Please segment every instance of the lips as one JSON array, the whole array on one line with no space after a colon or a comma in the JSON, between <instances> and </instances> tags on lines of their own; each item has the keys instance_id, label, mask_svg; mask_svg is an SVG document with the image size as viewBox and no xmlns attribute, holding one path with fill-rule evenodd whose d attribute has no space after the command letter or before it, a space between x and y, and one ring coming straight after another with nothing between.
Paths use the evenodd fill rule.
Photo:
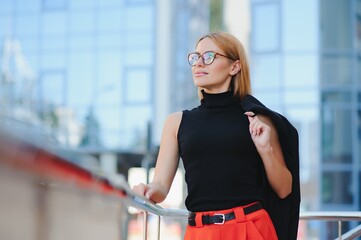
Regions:
<instances>
[{"instance_id":1,"label":"lips","mask_svg":"<svg viewBox=\"0 0 361 240\"><path fill-rule=\"evenodd\" d=\"M209 74L206 72L195 72L194 75L196 77L201 77Z\"/></svg>"}]
</instances>

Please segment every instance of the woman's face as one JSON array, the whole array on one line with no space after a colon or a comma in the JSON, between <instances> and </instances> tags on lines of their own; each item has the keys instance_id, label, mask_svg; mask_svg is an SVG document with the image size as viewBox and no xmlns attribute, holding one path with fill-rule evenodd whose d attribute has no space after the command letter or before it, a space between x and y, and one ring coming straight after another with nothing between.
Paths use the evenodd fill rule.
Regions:
<instances>
[{"instance_id":1,"label":"woman's face","mask_svg":"<svg viewBox=\"0 0 361 240\"><path fill-rule=\"evenodd\" d=\"M229 59L223 56L217 55L213 62L209 65L205 65L202 58L200 57L192 68L192 72L194 84L198 87L204 90L209 93L219 93L224 92L229 90L231 79L231 74L233 66ZM225 55L225 54L212 40L208 38L203 38L198 44L196 50L197 53L202 54L208 51L213 51L220 54Z\"/></svg>"}]
</instances>

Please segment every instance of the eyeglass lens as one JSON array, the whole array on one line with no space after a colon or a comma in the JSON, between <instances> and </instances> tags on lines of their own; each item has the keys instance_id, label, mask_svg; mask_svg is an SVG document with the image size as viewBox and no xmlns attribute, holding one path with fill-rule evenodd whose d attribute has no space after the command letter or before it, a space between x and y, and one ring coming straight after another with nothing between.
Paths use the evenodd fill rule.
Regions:
<instances>
[{"instance_id":1,"label":"eyeglass lens","mask_svg":"<svg viewBox=\"0 0 361 240\"><path fill-rule=\"evenodd\" d=\"M211 52L206 52L201 55L197 53L193 53L189 54L188 59L189 64L192 66L194 66L201 56L204 64L207 65L211 64L214 61L215 57L215 53Z\"/></svg>"}]
</instances>

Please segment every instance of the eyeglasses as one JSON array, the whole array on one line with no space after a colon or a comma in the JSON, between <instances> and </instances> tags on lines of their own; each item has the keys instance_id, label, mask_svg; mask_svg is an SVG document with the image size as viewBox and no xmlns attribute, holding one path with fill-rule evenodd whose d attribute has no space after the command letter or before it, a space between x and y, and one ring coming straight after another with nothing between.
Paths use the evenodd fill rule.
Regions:
<instances>
[{"instance_id":1,"label":"eyeglasses","mask_svg":"<svg viewBox=\"0 0 361 240\"><path fill-rule=\"evenodd\" d=\"M213 63L215 58L218 56L222 56L232 60L235 60L225 55L212 51L208 51L201 54L195 52L188 54L188 62L191 66L195 66L200 57L202 58L203 62L205 65L209 65Z\"/></svg>"}]
</instances>

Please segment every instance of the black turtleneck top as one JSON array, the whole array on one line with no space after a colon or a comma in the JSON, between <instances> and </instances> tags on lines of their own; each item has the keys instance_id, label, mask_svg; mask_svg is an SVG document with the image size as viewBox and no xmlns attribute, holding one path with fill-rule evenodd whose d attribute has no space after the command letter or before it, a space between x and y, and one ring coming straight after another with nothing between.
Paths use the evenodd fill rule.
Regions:
<instances>
[{"instance_id":1,"label":"black turtleneck top","mask_svg":"<svg viewBox=\"0 0 361 240\"><path fill-rule=\"evenodd\" d=\"M240 100L234 97L232 92L227 92L216 94L209 94L202 91L203 97L200 106L189 111L184 110L178 133L178 141L180 154L185 168L185 178L188 190L188 195L185 202L187 209L194 212L227 209L247 204L256 201L262 201L262 193L261 189L262 183L263 164L249 133L249 122L240 104Z\"/></svg>"}]
</instances>

